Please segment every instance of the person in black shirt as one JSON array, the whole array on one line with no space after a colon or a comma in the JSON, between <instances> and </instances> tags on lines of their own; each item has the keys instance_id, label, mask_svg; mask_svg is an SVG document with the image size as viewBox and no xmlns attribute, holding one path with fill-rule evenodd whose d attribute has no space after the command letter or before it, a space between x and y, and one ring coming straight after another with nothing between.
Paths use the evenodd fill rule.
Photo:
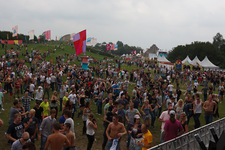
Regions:
<instances>
[{"instance_id":1,"label":"person in black shirt","mask_svg":"<svg viewBox=\"0 0 225 150\"><path fill-rule=\"evenodd\" d=\"M33 108L35 111L35 117L37 118L38 122L38 129L42 121L42 117L43 109L44 108L40 107L40 103L38 100L37 102L34 108Z\"/></svg>"},{"instance_id":2,"label":"person in black shirt","mask_svg":"<svg viewBox=\"0 0 225 150\"><path fill-rule=\"evenodd\" d=\"M25 118L23 122L24 123L25 131L29 133L31 141L34 143L34 141L38 128L38 120L35 116L35 110L33 109L31 109L29 113L29 117Z\"/></svg>"},{"instance_id":3,"label":"person in black shirt","mask_svg":"<svg viewBox=\"0 0 225 150\"><path fill-rule=\"evenodd\" d=\"M150 113L151 115L151 127L154 128L154 123L156 119L157 113L158 103L156 98L156 94L153 94L150 102L150 105L152 109Z\"/></svg>"}]
</instances>

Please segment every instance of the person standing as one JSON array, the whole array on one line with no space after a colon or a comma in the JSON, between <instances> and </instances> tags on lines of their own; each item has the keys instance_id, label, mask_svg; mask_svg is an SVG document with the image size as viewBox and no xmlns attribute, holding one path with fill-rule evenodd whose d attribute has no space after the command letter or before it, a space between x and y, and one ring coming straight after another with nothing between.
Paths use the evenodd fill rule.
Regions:
<instances>
[{"instance_id":1,"label":"person standing","mask_svg":"<svg viewBox=\"0 0 225 150\"><path fill-rule=\"evenodd\" d=\"M184 130L181 124L178 120L175 119L175 112L176 111L172 110L168 113L170 114L170 119L166 121L164 128L164 134L163 132L164 141L168 141L179 136L179 135L183 134Z\"/></svg>"},{"instance_id":2,"label":"person standing","mask_svg":"<svg viewBox=\"0 0 225 150\"><path fill-rule=\"evenodd\" d=\"M25 96L20 99L22 101L24 109L25 109L25 112L30 111L30 103L32 98L29 96L27 95L30 93L26 92L25 91Z\"/></svg>"},{"instance_id":3,"label":"person standing","mask_svg":"<svg viewBox=\"0 0 225 150\"><path fill-rule=\"evenodd\" d=\"M161 143L165 142L163 140L163 136L164 130L165 122L170 119L170 117L169 113L172 109L172 103L168 103L168 110L163 111L158 120L160 122L162 122L161 129L161 134L160 143Z\"/></svg>"},{"instance_id":4,"label":"person standing","mask_svg":"<svg viewBox=\"0 0 225 150\"><path fill-rule=\"evenodd\" d=\"M53 125L56 121L55 117L56 113L56 110L54 109L53 108L50 112L50 116L44 119L41 124L40 126L38 139L41 140L41 146L40 150L43 150L48 137L52 132L53 128Z\"/></svg>"},{"instance_id":5,"label":"person standing","mask_svg":"<svg viewBox=\"0 0 225 150\"><path fill-rule=\"evenodd\" d=\"M74 116L76 108L76 97L75 90L71 91L73 92L68 96L68 98L72 103L72 118L74 118Z\"/></svg>"},{"instance_id":6,"label":"person standing","mask_svg":"<svg viewBox=\"0 0 225 150\"><path fill-rule=\"evenodd\" d=\"M12 124L14 121L14 115L20 112L19 111L18 109L17 109L19 104L18 100L16 100L13 102L13 106L10 108L9 120L9 124Z\"/></svg>"},{"instance_id":7,"label":"person standing","mask_svg":"<svg viewBox=\"0 0 225 150\"><path fill-rule=\"evenodd\" d=\"M141 130L143 134L143 140L140 142L137 143L139 144L137 145L142 146L142 150L147 150L147 149L152 147L152 142L153 140L151 132L148 130L149 126L145 124L142 124L141 129Z\"/></svg>"},{"instance_id":8,"label":"person standing","mask_svg":"<svg viewBox=\"0 0 225 150\"><path fill-rule=\"evenodd\" d=\"M22 122L21 121L21 114L17 113L16 113L14 117L14 121L13 123L9 125L6 136L7 139L8 137L10 144L11 144L21 137L24 131L24 126Z\"/></svg>"},{"instance_id":9,"label":"person standing","mask_svg":"<svg viewBox=\"0 0 225 150\"><path fill-rule=\"evenodd\" d=\"M45 100L40 104L40 107L44 108L43 109L43 118L44 118L48 117L49 113L48 115L49 111L49 103L47 98L43 99Z\"/></svg>"},{"instance_id":10,"label":"person standing","mask_svg":"<svg viewBox=\"0 0 225 150\"><path fill-rule=\"evenodd\" d=\"M11 147L11 150L21 150L23 146L24 145L29 142L31 142L31 140L29 138L29 133L28 132L24 132L22 135L22 137L14 142L13 143Z\"/></svg>"},{"instance_id":11,"label":"person standing","mask_svg":"<svg viewBox=\"0 0 225 150\"><path fill-rule=\"evenodd\" d=\"M40 87L39 85L37 90L35 90L36 95L35 99L37 101L35 102L40 101L41 104L43 97L43 91L41 85Z\"/></svg>"},{"instance_id":12,"label":"person standing","mask_svg":"<svg viewBox=\"0 0 225 150\"><path fill-rule=\"evenodd\" d=\"M203 104L201 99L200 98L199 94L196 94L196 99L193 103L193 110L194 114L193 119L194 117L195 126L194 124L195 129L200 127L200 122L199 118L202 112L202 106Z\"/></svg>"},{"instance_id":13,"label":"person standing","mask_svg":"<svg viewBox=\"0 0 225 150\"><path fill-rule=\"evenodd\" d=\"M57 103L58 103L57 91L54 91L52 97L51 98L50 109L55 109L56 111L55 119L56 118L57 118L58 111L58 107Z\"/></svg>"},{"instance_id":14,"label":"person standing","mask_svg":"<svg viewBox=\"0 0 225 150\"><path fill-rule=\"evenodd\" d=\"M86 125L87 127L86 122L88 119L88 115L89 115L91 111L90 106L90 102L88 102L85 104L85 108L84 108L82 117L83 123L83 135L86 134Z\"/></svg>"},{"instance_id":15,"label":"person standing","mask_svg":"<svg viewBox=\"0 0 225 150\"><path fill-rule=\"evenodd\" d=\"M205 112L205 120L206 124L208 124L212 122L213 120L213 114L217 113L216 112L217 106L216 102L212 100L212 95L209 95L208 98L208 100L204 102L203 107L203 108ZM213 110L214 108L214 112Z\"/></svg>"},{"instance_id":16,"label":"person standing","mask_svg":"<svg viewBox=\"0 0 225 150\"><path fill-rule=\"evenodd\" d=\"M31 137L30 138L33 143L34 143L34 139L35 139L38 128L38 121L36 117L35 116L35 110L33 109L31 109L29 113L29 116L23 120L24 125L25 129L25 131L27 131Z\"/></svg>"},{"instance_id":17,"label":"person standing","mask_svg":"<svg viewBox=\"0 0 225 150\"><path fill-rule=\"evenodd\" d=\"M67 139L69 140L70 144L69 146L64 145L63 150L76 150L75 142L75 138L74 135L70 129L71 128L71 124L67 123L65 123L64 126L64 130L66 134Z\"/></svg>"},{"instance_id":18,"label":"person standing","mask_svg":"<svg viewBox=\"0 0 225 150\"><path fill-rule=\"evenodd\" d=\"M96 130L97 130L97 126L96 121L94 118L94 116L92 112L89 116L88 120L86 122L86 129L87 127L86 133L88 140L87 150L91 150L94 140L95 129Z\"/></svg>"},{"instance_id":19,"label":"person standing","mask_svg":"<svg viewBox=\"0 0 225 150\"><path fill-rule=\"evenodd\" d=\"M60 134L59 128L60 130L60 124L58 123L54 123L53 126L53 131L54 133L48 136L47 141L45 145L44 150L47 150L49 145L51 145L51 150L62 150L63 146L66 145L70 145L70 143L66 136L61 133Z\"/></svg>"},{"instance_id":20,"label":"person standing","mask_svg":"<svg viewBox=\"0 0 225 150\"><path fill-rule=\"evenodd\" d=\"M113 122L111 122L108 126L107 131L106 129L106 134L108 139L107 146L107 150L114 149L120 149L120 140L123 135L127 134L127 132L123 124L119 122L119 118L118 115L114 115L116 116L113 116Z\"/></svg>"}]
</instances>

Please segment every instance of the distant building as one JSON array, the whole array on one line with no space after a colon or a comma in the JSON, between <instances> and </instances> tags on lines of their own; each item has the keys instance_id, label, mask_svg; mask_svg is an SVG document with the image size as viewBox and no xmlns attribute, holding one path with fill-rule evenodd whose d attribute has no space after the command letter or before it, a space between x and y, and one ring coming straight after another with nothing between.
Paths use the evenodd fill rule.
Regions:
<instances>
[{"instance_id":1,"label":"distant building","mask_svg":"<svg viewBox=\"0 0 225 150\"><path fill-rule=\"evenodd\" d=\"M168 53L165 51L158 51L158 56L163 57L163 56L166 57L168 56Z\"/></svg>"},{"instance_id":2,"label":"distant building","mask_svg":"<svg viewBox=\"0 0 225 150\"><path fill-rule=\"evenodd\" d=\"M159 50L159 48L154 44L148 49L147 50L144 54L144 57L149 57L147 58L151 59L157 58L157 53Z\"/></svg>"}]
</instances>

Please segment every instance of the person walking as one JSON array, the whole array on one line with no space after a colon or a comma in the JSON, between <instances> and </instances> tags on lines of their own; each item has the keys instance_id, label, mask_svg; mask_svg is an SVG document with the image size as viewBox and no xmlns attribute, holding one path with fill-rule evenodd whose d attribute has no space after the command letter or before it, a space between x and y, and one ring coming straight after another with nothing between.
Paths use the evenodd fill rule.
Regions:
<instances>
[{"instance_id":1,"label":"person walking","mask_svg":"<svg viewBox=\"0 0 225 150\"><path fill-rule=\"evenodd\" d=\"M95 131L96 129L97 131L97 127L96 120L95 121L94 116L92 112L89 116L87 121L86 122L86 129L87 127L86 133L88 140L87 150L91 150L93 144L95 137L94 139Z\"/></svg>"}]
</instances>

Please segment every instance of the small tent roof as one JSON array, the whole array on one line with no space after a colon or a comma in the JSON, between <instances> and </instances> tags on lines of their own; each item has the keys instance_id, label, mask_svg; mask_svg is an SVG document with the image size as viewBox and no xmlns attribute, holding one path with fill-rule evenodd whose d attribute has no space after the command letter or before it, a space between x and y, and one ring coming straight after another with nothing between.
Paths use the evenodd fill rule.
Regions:
<instances>
[{"instance_id":1,"label":"small tent roof","mask_svg":"<svg viewBox=\"0 0 225 150\"><path fill-rule=\"evenodd\" d=\"M205 58L202 60L201 65L203 68L218 68L218 66L214 65L212 62L211 63L206 55Z\"/></svg>"},{"instance_id":2,"label":"small tent roof","mask_svg":"<svg viewBox=\"0 0 225 150\"><path fill-rule=\"evenodd\" d=\"M190 64L195 65L200 65L201 63L202 62L198 59L197 55L192 61L192 63Z\"/></svg>"},{"instance_id":3,"label":"small tent roof","mask_svg":"<svg viewBox=\"0 0 225 150\"><path fill-rule=\"evenodd\" d=\"M187 61L188 64L192 64L192 62L188 55L187 56L182 62L182 64L185 64Z\"/></svg>"},{"instance_id":4,"label":"small tent roof","mask_svg":"<svg viewBox=\"0 0 225 150\"><path fill-rule=\"evenodd\" d=\"M160 56L157 57L157 60L160 62L170 62L170 61L166 59L164 55L162 57Z\"/></svg>"}]
</instances>

